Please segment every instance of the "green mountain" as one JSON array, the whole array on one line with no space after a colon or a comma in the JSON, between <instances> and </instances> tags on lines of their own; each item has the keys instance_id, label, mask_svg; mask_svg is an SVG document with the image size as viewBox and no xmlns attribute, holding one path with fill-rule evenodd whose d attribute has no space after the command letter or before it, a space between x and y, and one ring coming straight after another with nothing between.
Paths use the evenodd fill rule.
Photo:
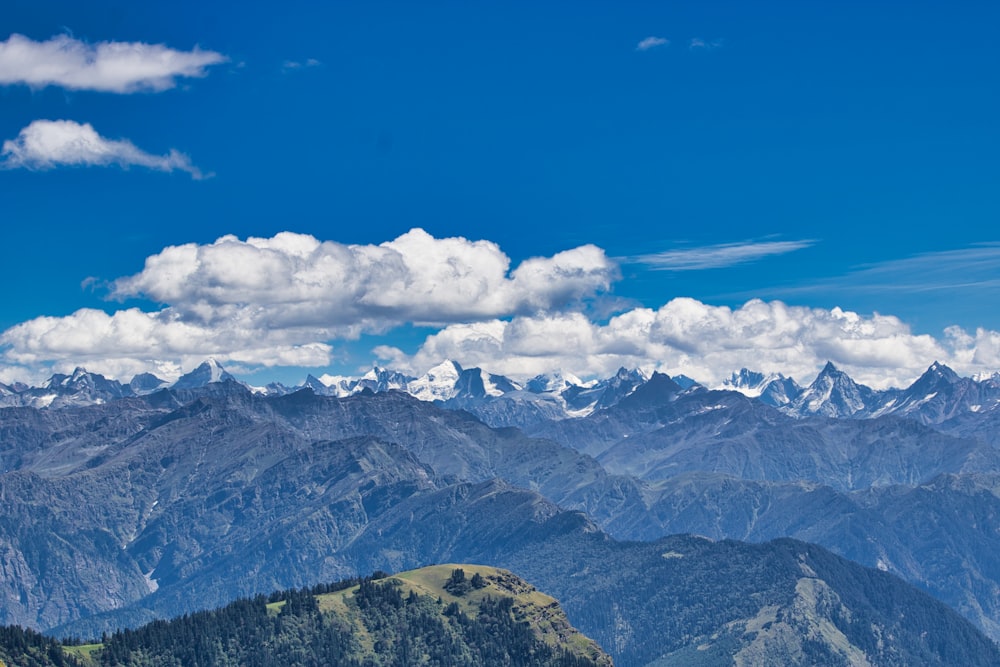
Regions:
<instances>
[{"instance_id":1,"label":"green mountain","mask_svg":"<svg viewBox=\"0 0 1000 667\"><path fill-rule=\"evenodd\" d=\"M500 517L524 514L531 493L493 484L469 489L463 494L450 489L402 503L378 523L378 531L360 537L350 549L370 562L407 560L435 545L449 556L476 562L490 562L514 571L557 598L576 627L602 644L621 667L653 665L774 665L983 666L1000 665L1000 649L953 609L890 573L864 567L812 544L785 538L757 544L679 534L649 542L628 542L611 539L580 513L562 512L546 515L535 505L534 520L520 525L513 540L502 545L484 538L499 531Z\"/></svg>"},{"instance_id":2,"label":"green mountain","mask_svg":"<svg viewBox=\"0 0 1000 667\"><path fill-rule=\"evenodd\" d=\"M353 580L237 601L217 610L200 612L103 636L101 644L61 644L33 632L10 626L0 631L0 665L15 667L140 667L165 666L218 667L322 666L367 667L425 665L540 667L607 667L613 663L598 645L572 628L556 601L509 572L485 566L449 565L429 567L388 577Z\"/></svg>"}]
</instances>

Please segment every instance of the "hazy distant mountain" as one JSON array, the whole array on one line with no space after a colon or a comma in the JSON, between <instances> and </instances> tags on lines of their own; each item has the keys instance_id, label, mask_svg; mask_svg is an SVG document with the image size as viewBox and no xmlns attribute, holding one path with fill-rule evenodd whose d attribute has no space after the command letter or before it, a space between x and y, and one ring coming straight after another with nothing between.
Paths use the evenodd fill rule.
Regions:
<instances>
[{"instance_id":1,"label":"hazy distant mountain","mask_svg":"<svg viewBox=\"0 0 1000 667\"><path fill-rule=\"evenodd\" d=\"M8 386L0 389L0 406L29 406L37 408L62 408L98 404L133 396L134 392L129 385L123 385L114 380L108 380L102 375L91 373L82 368L76 368L72 374L55 374L40 387Z\"/></svg>"},{"instance_id":2,"label":"hazy distant mountain","mask_svg":"<svg viewBox=\"0 0 1000 667\"><path fill-rule=\"evenodd\" d=\"M656 375L645 385L617 405L582 418L549 423L531 432L594 456L610 472L651 481L667 479L686 472L717 472L748 480L817 482L846 490L898 484L920 484L942 473L982 472L1000 470L1000 452L976 439L954 437L913 421L890 416L867 420L814 418L795 418L733 391L682 390L665 376Z\"/></svg>"},{"instance_id":3,"label":"hazy distant mountain","mask_svg":"<svg viewBox=\"0 0 1000 667\"><path fill-rule=\"evenodd\" d=\"M748 664L965 664L992 664L997 647L971 630L956 613L912 588L898 589L901 580L836 557L818 547L787 539L758 545L678 535L645 543L611 541L581 514L554 511L523 491L490 484L437 491L426 498L409 498L370 526L350 550L370 562L406 562L429 550L446 559L463 558L498 563L525 576L560 599L572 622L608 649L620 665L731 665L735 659ZM941 649L963 634L970 639L963 657L946 655ZM496 539L506 533L510 541Z\"/></svg>"},{"instance_id":4,"label":"hazy distant mountain","mask_svg":"<svg viewBox=\"0 0 1000 667\"><path fill-rule=\"evenodd\" d=\"M540 375L522 384L479 368L464 369L454 361L445 361L418 378L376 366L360 377L309 375L299 388L272 382L263 386L244 385L260 395L281 396L306 387L318 395L344 397L363 392L403 391L423 400L472 413L492 427L514 426L534 432L549 422L582 417L613 405L645 384L652 377L639 370L621 369L611 378L584 382L570 374ZM893 414L934 426L970 414L985 414L1000 409L1000 374L963 379L946 367L936 363L908 388L876 391L859 384L829 363L808 387L803 389L791 377L742 369L723 382L719 389L737 392L796 417L820 416L842 419L866 419ZM0 386L0 406L65 407L86 405L155 392L168 384L149 374L139 374L126 386L80 369L73 376L55 375L41 387L28 387L19 383ZM172 385L178 389L195 389L234 378L214 360L208 360ZM683 390L704 389L697 382L682 375L670 379ZM91 378L85 386L71 378L83 374Z\"/></svg>"},{"instance_id":5,"label":"hazy distant mountain","mask_svg":"<svg viewBox=\"0 0 1000 667\"><path fill-rule=\"evenodd\" d=\"M749 397L758 398L762 402L773 407L779 407L787 405L797 398L802 392L802 388L793 379L778 373L765 374L743 368L725 381L720 388L739 392Z\"/></svg>"},{"instance_id":6,"label":"hazy distant mountain","mask_svg":"<svg viewBox=\"0 0 1000 667\"><path fill-rule=\"evenodd\" d=\"M604 385L609 404L576 418L546 414L574 384L549 378L524 389L477 369L457 369L454 402L428 403L389 389L336 399L305 390L281 396L259 395L210 366L204 377L224 379L73 407L68 398L60 409L0 408L0 497L5 498L6 520L0 519L0 571L15 573L0 583L6 621L52 625L113 608L134 609L133 622L147 618L135 602L157 598L159 610L175 610L197 597L217 604L238 593L228 582L245 581L271 589L306 583L313 574L327 578L403 562L369 563L345 545L363 544L362 535L380 525L379 540L402 528L399 523L384 524L399 506L498 478L536 491L564 508L581 510L618 538L651 539L676 531L758 540L788 535L814 541L865 564L883 567L927 588L1000 637L998 537L990 532L995 501L1000 411L987 405L992 379L962 380L936 364L915 385L872 409L881 417L845 419L792 415L737 392L683 386L659 372L645 380L625 370ZM478 410L509 408L511 421L536 410L529 437L514 429L491 429L457 406L459 399ZM37 389L73 399L109 389L83 369ZM527 529L503 511L476 536L482 542L506 543ZM426 553L443 548L447 533L430 530ZM927 412L939 397L955 410ZM916 416L955 414L939 424ZM283 560L291 544L304 561Z\"/></svg>"},{"instance_id":7,"label":"hazy distant mountain","mask_svg":"<svg viewBox=\"0 0 1000 667\"><path fill-rule=\"evenodd\" d=\"M137 375L129 382L129 386L135 395L144 395L169 386L168 382L159 378L151 373L142 373Z\"/></svg>"},{"instance_id":8,"label":"hazy distant mountain","mask_svg":"<svg viewBox=\"0 0 1000 667\"><path fill-rule=\"evenodd\" d=\"M180 377L171 387L175 389L192 389L206 386L211 383L223 382L229 380L237 380L231 375L214 359L209 359L188 373Z\"/></svg>"},{"instance_id":9,"label":"hazy distant mountain","mask_svg":"<svg viewBox=\"0 0 1000 667\"><path fill-rule=\"evenodd\" d=\"M842 418L867 415L874 411L883 399L881 395L867 387L857 384L851 377L837 368L829 361L814 381L792 400L788 407L789 411L804 416L815 415Z\"/></svg>"},{"instance_id":10,"label":"hazy distant mountain","mask_svg":"<svg viewBox=\"0 0 1000 667\"><path fill-rule=\"evenodd\" d=\"M960 377L948 367L934 362L928 370L909 387L897 393L883 410L928 424L940 424L950 419L966 414L979 414L996 409L1000 403L1000 384L989 379L981 381Z\"/></svg>"}]
</instances>

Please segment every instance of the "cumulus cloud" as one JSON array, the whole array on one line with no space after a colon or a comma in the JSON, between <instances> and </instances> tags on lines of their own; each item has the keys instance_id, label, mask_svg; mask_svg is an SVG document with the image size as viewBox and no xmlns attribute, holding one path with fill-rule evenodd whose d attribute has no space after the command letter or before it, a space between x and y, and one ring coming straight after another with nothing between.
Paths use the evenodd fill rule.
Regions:
<instances>
[{"instance_id":1,"label":"cumulus cloud","mask_svg":"<svg viewBox=\"0 0 1000 667\"><path fill-rule=\"evenodd\" d=\"M80 365L117 377L128 379L137 372L151 371L167 379L177 378L182 368L189 370L211 356L221 361L264 366L321 366L330 363L332 347L314 339L324 332L254 328L248 321L238 319L212 328L186 321L175 311L168 309L152 313L130 308L110 314L94 309L82 309L66 317L39 317L14 326L0 334L0 346L7 347L4 357L7 362L26 368L44 366L64 372Z\"/></svg>"},{"instance_id":2,"label":"cumulus cloud","mask_svg":"<svg viewBox=\"0 0 1000 667\"><path fill-rule=\"evenodd\" d=\"M117 377L140 370L189 368L209 356L246 365L319 367L331 362L331 340L355 339L364 332L382 332L405 323L452 323L547 312L572 307L608 288L616 275L616 266L598 247L582 246L547 257L528 258L511 271L510 260L494 242L435 237L418 228L381 245L345 245L287 231L270 238L222 237L212 244L172 246L147 259L143 272L113 282L112 297L144 297L163 304L163 309L148 313L133 307L110 314L86 308L66 317L38 317L0 333L0 347L7 364L66 368L81 364Z\"/></svg>"},{"instance_id":3,"label":"cumulus cloud","mask_svg":"<svg viewBox=\"0 0 1000 667\"><path fill-rule=\"evenodd\" d=\"M434 237L421 229L414 229L393 240L379 245L346 245L286 231L270 238L222 237L212 244L172 246L147 259L143 272L114 282L113 295L121 298L141 296L170 305L190 319L210 325L250 308L272 326L360 326L366 330L379 330L405 322L433 324L482 319L563 308L609 288L616 275L616 266L599 247L588 245L561 252L553 256L527 259L511 272L509 257L492 241Z\"/></svg>"},{"instance_id":4,"label":"cumulus cloud","mask_svg":"<svg viewBox=\"0 0 1000 667\"><path fill-rule=\"evenodd\" d=\"M699 270L721 268L755 261L771 256L784 254L815 245L815 240L796 240L798 241L739 242L665 251L633 257L630 261L647 265L656 270L677 271Z\"/></svg>"},{"instance_id":5,"label":"cumulus cloud","mask_svg":"<svg viewBox=\"0 0 1000 667\"><path fill-rule=\"evenodd\" d=\"M996 370L1000 364L1000 333L980 329L974 335L953 327L942 340L914 333L897 317L876 314L868 317L836 308L829 310L787 305L779 301L752 300L737 308L709 305L690 298L676 298L658 309L636 308L611 318L605 323L595 323L580 313L559 313L449 326L428 338L414 356L393 355L393 361L418 373L445 359L454 359L466 366L479 366L520 378L558 370L586 377L611 375L620 366L655 369L672 374L682 373L710 385L717 384L741 367L781 372L808 384L828 359L849 372L859 381L877 388L906 385L921 374L933 360L939 360L966 374Z\"/></svg>"},{"instance_id":6,"label":"cumulus cloud","mask_svg":"<svg viewBox=\"0 0 1000 667\"><path fill-rule=\"evenodd\" d=\"M529 258L515 266L493 241L436 237L418 228L379 245L347 245L287 231L268 238L224 236L213 243L172 246L148 258L142 271L111 282L111 297L149 299L162 305L157 311L125 308L111 314L86 308L66 317L38 317L0 333L0 352L7 369L0 367L0 382L24 377L18 369L72 370L77 364L124 380L143 370L170 379L210 356L243 368L286 366L318 368L331 364L337 341L386 332L404 324L433 324L437 329L411 355L381 339L373 354L391 366L419 374L446 359L523 379L545 372L562 371L586 378L610 375L621 366L685 374L713 386L741 367L785 373L807 384L829 359L860 381L877 388L907 385L937 359L965 375L1000 369L1000 332L952 327L941 337L915 334L906 323L893 316L789 305L780 301L751 300L738 307L711 305L689 298L675 298L658 308L630 307L597 322L587 306L617 279L616 265L601 249L587 244L546 257Z\"/></svg>"},{"instance_id":7,"label":"cumulus cloud","mask_svg":"<svg viewBox=\"0 0 1000 667\"><path fill-rule=\"evenodd\" d=\"M100 42L92 45L65 35L59 35L41 43L19 34L12 34L6 41L0 42L0 85L21 84L35 87L60 86L68 89L128 93L140 91L160 91L175 87L179 78L205 77L209 66L225 62L228 58L216 52L195 48L190 51L179 51L160 44L149 44L138 42Z\"/></svg>"},{"instance_id":8,"label":"cumulus cloud","mask_svg":"<svg viewBox=\"0 0 1000 667\"><path fill-rule=\"evenodd\" d=\"M658 47L669 45L669 40L662 37L650 36L643 39L637 44L636 49L638 51L646 51L654 49Z\"/></svg>"},{"instance_id":9,"label":"cumulus cloud","mask_svg":"<svg viewBox=\"0 0 1000 667\"><path fill-rule=\"evenodd\" d=\"M0 156L4 168L22 168L45 170L61 166L101 166L118 165L124 168L135 166L169 172L177 170L189 173L194 179L201 179L203 175L187 156L175 150L171 150L165 155L154 155L141 150L128 140L114 140L103 137L88 123L81 124L70 120L36 120L22 130L15 139L5 141Z\"/></svg>"}]
</instances>

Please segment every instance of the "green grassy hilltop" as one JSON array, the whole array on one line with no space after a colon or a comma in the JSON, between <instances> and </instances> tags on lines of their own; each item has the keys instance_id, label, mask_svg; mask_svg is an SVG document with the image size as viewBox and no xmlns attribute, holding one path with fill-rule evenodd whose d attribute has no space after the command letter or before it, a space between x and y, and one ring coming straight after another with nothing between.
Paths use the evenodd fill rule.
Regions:
<instances>
[{"instance_id":1,"label":"green grassy hilltop","mask_svg":"<svg viewBox=\"0 0 1000 667\"><path fill-rule=\"evenodd\" d=\"M356 580L240 600L218 610L194 613L169 621L155 621L135 630L124 630L104 637L102 643L62 645L41 635L18 628L6 628L0 646L0 664L21 667L147 667L229 667L311 666L334 665L372 667L413 665L578 667L613 664L600 646L571 627L557 601L505 570L475 565L439 565L385 577Z\"/></svg>"}]
</instances>

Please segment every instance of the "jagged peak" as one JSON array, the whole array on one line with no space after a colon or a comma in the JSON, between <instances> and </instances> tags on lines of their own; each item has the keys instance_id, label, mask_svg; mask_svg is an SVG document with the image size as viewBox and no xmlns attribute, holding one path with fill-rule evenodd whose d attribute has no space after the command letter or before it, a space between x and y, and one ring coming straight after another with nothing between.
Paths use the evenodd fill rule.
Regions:
<instances>
[{"instance_id":1,"label":"jagged peak","mask_svg":"<svg viewBox=\"0 0 1000 667\"><path fill-rule=\"evenodd\" d=\"M141 395L150 393L168 385L169 383L153 374L148 372L136 374L129 382L128 386L137 394Z\"/></svg>"},{"instance_id":2,"label":"jagged peak","mask_svg":"<svg viewBox=\"0 0 1000 667\"><path fill-rule=\"evenodd\" d=\"M827 375L844 375L843 371L837 368L833 362L828 360L819 374L820 376Z\"/></svg>"},{"instance_id":3,"label":"jagged peak","mask_svg":"<svg viewBox=\"0 0 1000 667\"><path fill-rule=\"evenodd\" d=\"M593 386L597 383L596 381L584 382L579 378L573 374L568 372L539 373L525 384L526 389L534 393L560 392L571 386L583 387L585 388Z\"/></svg>"},{"instance_id":4,"label":"jagged peak","mask_svg":"<svg viewBox=\"0 0 1000 667\"><path fill-rule=\"evenodd\" d=\"M409 393L419 399L428 401L439 400L447 400L456 394L456 385L464 372L460 364L452 360L445 360L430 369L420 377L409 382L407 388Z\"/></svg>"},{"instance_id":5,"label":"jagged peak","mask_svg":"<svg viewBox=\"0 0 1000 667\"><path fill-rule=\"evenodd\" d=\"M458 362L447 358L427 371L428 375L433 373L438 375L455 373L456 374L461 374L464 369Z\"/></svg>"},{"instance_id":6,"label":"jagged peak","mask_svg":"<svg viewBox=\"0 0 1000 667\"><path fill-rule=\"evenodd\" d=\"M840 369L831 361L827 361L823 368L816 377L810 387L818 387L823 386L829 383L840 385L846 384L860 387L854 379L846 372Z\"/></svg>"},{"instance_id":7,"label":"jagged peak","mask_svg":"<svg viewBox=\"0 0 1000 667\"><path fill-rule=\"evenodd\" d=\"M200 387L210 383L223 382L229 380L235 381L236 379L224 369L222 365L213 357L209 357L195 368L189 372L181 376L172 386L174 388L191 388Z\"/></svg>"},{"instance_id":8,"label":"jagged peak","mask_svg":"<svg viewBox=\"0 0 1000 667\"><path fill-rule=\"evenodd\" d=\"M741 381L758 383L764 380L768 376L764 373L759 371L749 369L746 367L742 367L739 371L733 372L730 377L726 382L734 384Z\"/></svg>"},{"instance_id":9,"label":"jagged peak","mask_svg":"<svg viewBox=\"0 0 1000 667\"><path fill-rule=\"evenodd\" d=\"M925 372L923 376L932 376L945 379L950 382L954 382L960 379L960 376L952 369L946 365L936 361L934 361Z\"/></svg>"},{"instance_id":10,"label":"jagged peak","mask_svg":"<svg viewBox=\"0 0 1000 667\"><path fill-rule=\"evenodd\" d=\"M625 380L639 378L644 380L648 380L649 376L647 373L640 368L636 367L631 369L624 366L621 366L613 377L614 378Z\"/></svg>"}]
</instances>

